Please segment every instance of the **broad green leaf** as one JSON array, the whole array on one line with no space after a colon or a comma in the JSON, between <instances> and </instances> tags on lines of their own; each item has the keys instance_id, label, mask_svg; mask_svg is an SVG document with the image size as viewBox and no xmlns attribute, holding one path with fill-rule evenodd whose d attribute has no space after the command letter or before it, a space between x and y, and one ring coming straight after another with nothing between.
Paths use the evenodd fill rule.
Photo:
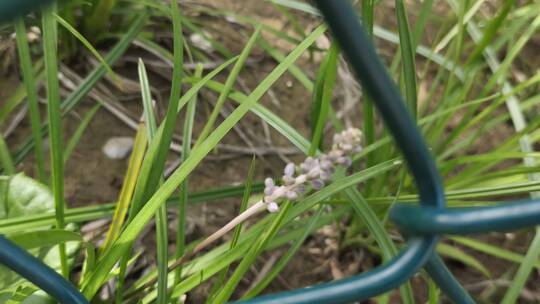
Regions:
<instances>
[{"instance_id":1,"label":"broad green leaf","mask_svg":"<svg viewBox=\"0 0 540 304\"><path fill-rule=\"evenodd\" d=\"M0 204L0 218L10 218L35 214L37 215L54 210L54 200L51 192L46 186L21 173L11 176L0 176L0 197L5 198Z\"/></svg>"}]
</instances>

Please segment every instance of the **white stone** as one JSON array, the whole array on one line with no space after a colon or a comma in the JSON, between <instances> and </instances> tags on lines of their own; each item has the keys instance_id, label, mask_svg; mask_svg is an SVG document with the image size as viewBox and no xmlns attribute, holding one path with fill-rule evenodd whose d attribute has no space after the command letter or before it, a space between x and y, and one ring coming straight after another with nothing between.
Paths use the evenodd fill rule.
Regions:
<instances>
[{"instance_id":1,"label":"white stone","mask_svg":"<svg viewBox=\"0 0 540 304\"><path fill-rule=\"evenodd\" d=\"M192 33L189 38L193 45L201 50L208 52L212 52L213 50L212 44L205 37L199 33Z\"/></svg>"},{"instance_id":2,"label":"white stone","mask_svg":"<svg viewBox=\"0 0 540 304\"><path fill-rule=\"evenodd\" d=\"M103 147L102 146L102 151L108 158L113 159L123 159L128 156L133 147L134 141L132 137L110 137L107 141Z\"/></svg>"}]
</instances>

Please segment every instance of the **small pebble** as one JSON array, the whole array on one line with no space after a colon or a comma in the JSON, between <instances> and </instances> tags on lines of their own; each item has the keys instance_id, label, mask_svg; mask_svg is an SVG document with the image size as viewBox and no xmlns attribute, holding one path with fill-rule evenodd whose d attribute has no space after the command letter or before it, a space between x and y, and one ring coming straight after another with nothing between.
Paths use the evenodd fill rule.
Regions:
<instances>
[{"instance_id":1,"label":"small pebble","mask_svg":"<svg viewBox=\"0 0 540 304\"><path fill-rule=\"evenodd\" d=\"M133 147L134 141L132 137L110 137L107 141L103 147L102 146L102 151L109 159L113 159L117 160L126 158L129 154Z\"/></svg>"},{"instance_id":2,"label":"small pebble","mask_svg":"<svg viewBox=\"0 0 540 304\"><path fill-rule=\"evenodd\" d=\"M198 33L192 33L189 38L192 44L199 49L208 52L212 52L213 50L212 44L202 35Z\"/></svg>"}]
</instances>

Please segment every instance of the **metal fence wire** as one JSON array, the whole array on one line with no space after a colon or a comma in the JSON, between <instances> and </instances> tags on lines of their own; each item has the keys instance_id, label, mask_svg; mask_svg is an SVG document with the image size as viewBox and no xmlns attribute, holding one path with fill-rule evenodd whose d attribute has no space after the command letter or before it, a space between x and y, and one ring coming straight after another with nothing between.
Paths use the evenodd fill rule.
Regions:
<instances>
[{"instance_id":1,"label":"metal fence wire","mask_svg":"<svg viewBox=\"0 0 540 304\"><path fill-rule=\"evenodd\" d=\"M370 271L345 279L280 293L266 295L237 303L263 304L272 303L286 304L315 303L348 303L368 299L398 287L424 268L448 298L457 303L476 303L448 270L434 249L440 235L449 234L468 234L519 229L540 223L540 200L501 203L492 207L446 208L442 183L434 161L395 84L387 73L370 40L360 25L358 17L348 0L314 0L316 4L367 94L371 97L400 149L418 188L420 200L420 206L397 204L390 210L390 218L408 238L407 246L389 262ZM40 288L61 303L89 303L79 291L70 283L46 265L4 237L0 236L0 262ZM5 22L43 4L47 0L0 0L0 22Z\"/></svg>"}]
</instances>

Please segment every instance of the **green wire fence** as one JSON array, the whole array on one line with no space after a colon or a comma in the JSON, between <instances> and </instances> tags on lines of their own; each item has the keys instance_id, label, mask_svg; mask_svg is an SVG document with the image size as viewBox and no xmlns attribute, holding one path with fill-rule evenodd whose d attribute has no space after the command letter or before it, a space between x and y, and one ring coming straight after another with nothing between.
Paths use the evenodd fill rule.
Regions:
<instances>
[{"instance_id":1,"label":"green wire fence","mask_svg":"<svg viewBox=\"0 0 540 304\"><path fill-rule=\"evenodd\" d=\"M238 303L281 303L347 303L367 299L397 287L409 279L421 269L425 269L440 288L455 303L475 303L472 298L455 279L435 252L434 248L441 234L467 234L518 229L540 223L540 200L505 203L489 207L457 208L445 209L444 192L439 174L432 157L398 90L377 55L369 38L362 28L353 8L347 0L314 0L364 89L376 106L400 149L416 182L420 199L420 206L395 205L390 212L390 218L408 238L407 246L391 261L372 270L349 278L296 290L263 296ZM0 235L0 262L40 288L61 303L89 303L77 289L53 270L34 257ZM16 1L0 0L0 22L4 22L28 12L48 1L22 0Z\"/></svg>"}]
</instances>

